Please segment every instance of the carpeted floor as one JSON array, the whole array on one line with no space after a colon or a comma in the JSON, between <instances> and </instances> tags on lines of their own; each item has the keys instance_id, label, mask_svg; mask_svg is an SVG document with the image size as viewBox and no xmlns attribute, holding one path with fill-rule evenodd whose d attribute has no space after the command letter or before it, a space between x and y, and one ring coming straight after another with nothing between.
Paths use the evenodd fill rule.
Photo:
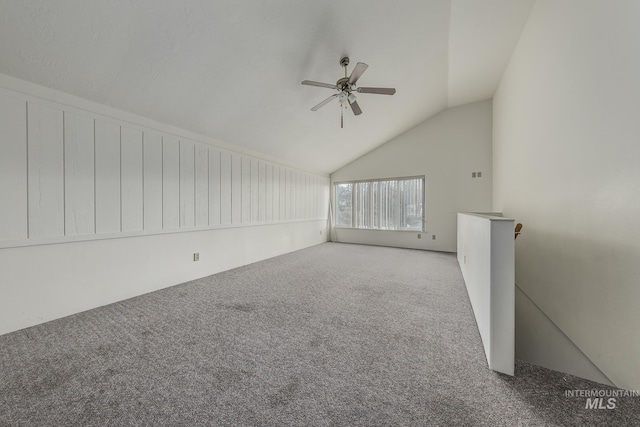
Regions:
<instances>
[{"instance_id":1,"label":"carpeted floor","mask_svg":"<svg viewBox=\"0 0 640 427\"><path fill-rule=\"evenodd\" d=\"M239 425L360 426L445 425L460 426L577 425L639 425L640 398L618 398L615 410L585 409L586 398L564 397L565 390L611 388L524 363L517 363L515 378L489 371L455 255L434 252L327 243L6 335L0 337L0 425L18 426L91 425Z\"/></svg>"}]
</instances>

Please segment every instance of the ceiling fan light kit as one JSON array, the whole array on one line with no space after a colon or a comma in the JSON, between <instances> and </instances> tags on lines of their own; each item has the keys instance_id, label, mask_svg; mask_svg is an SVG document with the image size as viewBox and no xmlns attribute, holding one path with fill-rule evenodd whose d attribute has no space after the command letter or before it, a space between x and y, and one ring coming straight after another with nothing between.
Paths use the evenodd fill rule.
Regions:
<instances>
[{"instance_id":1,"label":"ceiling fan light kit","mask_svg":"<svg viewBox=\"0 0 640 427\"><path fill-rule=\"evenodd\" d=\"M367 69L368 65L359 61L352 71L350 76L347 77L347 67L349 64L349 58L345 57L340 60L340 64L344 69L345 77L338 79L335 85L331 84L307 80L302 81L302 84L312 86L327 88L336 90L338 93L332 95L310 109L316 111L336 98L339 100L341 111L341 129L343 126L343 109L348 104L356 116L362 114L362 111L357 103L356 96L353 92L375 94L392 95L396 92L395 88L355 87L358 80Z\"/></svg>"}]
</instances>

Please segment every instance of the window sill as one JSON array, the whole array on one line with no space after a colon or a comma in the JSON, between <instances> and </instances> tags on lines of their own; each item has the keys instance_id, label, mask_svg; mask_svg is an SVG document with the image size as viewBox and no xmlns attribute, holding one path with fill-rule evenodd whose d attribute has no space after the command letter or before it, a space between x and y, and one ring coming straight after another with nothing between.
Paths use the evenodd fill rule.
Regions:
<instances>
[{"instance_id":1,"label":"window sill","mask_svg":"<svg viewBox=\"0 0 640 427\"><path fill-rule=\"evenodd\" d=\"M391 232L412 233L426 233L426 231L422 230L405 230L383 229L363 228L347 227L336 226L332 227L335 229L346 230L367 231L382 232Z\"/></svg>"}]
</instances>

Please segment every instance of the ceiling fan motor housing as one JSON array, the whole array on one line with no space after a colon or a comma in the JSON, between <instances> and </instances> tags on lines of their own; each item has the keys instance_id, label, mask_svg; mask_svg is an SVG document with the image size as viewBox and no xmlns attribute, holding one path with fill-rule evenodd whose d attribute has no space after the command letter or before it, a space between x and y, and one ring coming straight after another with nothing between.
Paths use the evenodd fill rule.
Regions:
<instances>
[{"instance_id":1,"label":"ceiling fan motor housing","mask_svg":"<svg viewBox=\"0 0 640 427\"><path fill-rule=\"evenodd\" d=\"M339 79L336 83L337 89L340 91L346 91L350 92L352 89L350 84L348 83L349 79L348 77L346 77Z\"/></svg>"}]
</instances>

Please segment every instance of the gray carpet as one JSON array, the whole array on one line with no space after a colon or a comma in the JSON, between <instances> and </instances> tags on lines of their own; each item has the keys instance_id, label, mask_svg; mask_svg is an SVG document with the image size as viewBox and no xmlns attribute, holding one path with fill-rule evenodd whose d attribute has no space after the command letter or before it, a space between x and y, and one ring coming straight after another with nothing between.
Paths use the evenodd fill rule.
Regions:
<instances>
[{"instance_id":1,"label":"gray carpet","mask_svg":"<svg viewBox=\"0 0 640 427\"><path fill-rule=\"evenodd\" d=\"M44 324L0 337L0 425L20 426L83 425L297 425L301 426L448 425L456 426L577 425L638 425L640 398L619 398L615 410L585 409L585 398L564 397L566 389L610 389L604 386L520 362L514 378L489 371L466 292L454 254L330 243L310 248Z\"/></svg>"}]
</instances>

